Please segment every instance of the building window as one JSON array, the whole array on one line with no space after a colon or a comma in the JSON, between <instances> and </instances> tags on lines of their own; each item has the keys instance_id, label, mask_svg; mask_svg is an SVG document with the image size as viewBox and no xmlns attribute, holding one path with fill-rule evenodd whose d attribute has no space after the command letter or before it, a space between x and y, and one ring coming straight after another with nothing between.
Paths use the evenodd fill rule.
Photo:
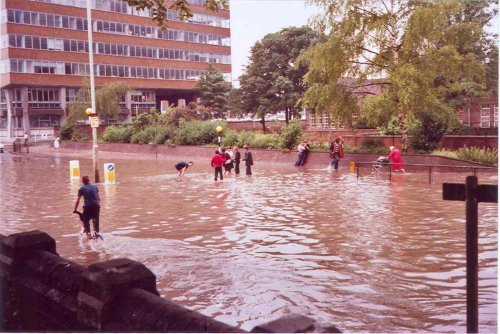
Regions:
<instances>
[{"instance_id":1,"label":"building window","mask_svg":"<svg viewBox=\"0 0 500 334\"><path fill-rule=\"evenodd\" d=\"M13 117L13 119L14 127L20 129L18 128L23 128L23 116L19 116L17 117Z\"/></svg>"},{"instance_id":2,"label":"building window","mask_svg":"<svg viewBox=\"0 0 500 334\"><path fill-rule=\"evenodd\" d=\"M480 128L490 128L490 106L488 105L481 105L480 120Z\"/></svg>"},{"instance_id":3,"label":"building window","mask_svg":"<svg viewBox=\"0 0 500 334\"><path fill-rule=\"evenodd\" d=\"M60 116L54 115L40 115L38 116L30 116L30 126L34 128L47 127L59 126L60 124Z\"/></svg>"},{"instance_id":4,"label":"building window","mask_svg":"<svg viewBox=\"0 0 500 334\"><path fill-rule=\"evenodd\" d=\"M28 107L36 109L36 108L57 109L61 109L59 93L59 89L43 88L28 88Z\"/></svg>"}]
</instances>

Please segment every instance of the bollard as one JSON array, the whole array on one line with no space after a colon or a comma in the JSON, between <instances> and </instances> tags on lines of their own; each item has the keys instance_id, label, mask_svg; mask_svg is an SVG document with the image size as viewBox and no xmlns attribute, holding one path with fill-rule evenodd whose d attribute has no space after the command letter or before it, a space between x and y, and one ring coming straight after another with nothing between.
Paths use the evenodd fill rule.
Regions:
<instances>
[{"instance_id":1,"label":"bollard","mask_svg":"<svg viewBox=\"0 0 500 334\"><path fill-rule=\"evenodd\" d=\"M356 168L356 162L352 160L349 163L349 168L350 172L354 172Z\"/></svg>"},{"instance_id":2,"label":"bollard","mask_svg":"<svg viewBox=\"0 0 500 334\"><path fill-rule=\"evenodd\" d=\"M105 183L114 183L116 182L115 165L114 163L105 163L104 166L105 179Z\"/></svg>"},{"instance_id":3,"label":"bollard","mask_svg":"<svg viewBox=\"0 0 500 334\"><path fill-rule=\"evenodd\" d=\"M79 161L77 160L71 160L70 163L70 179L79 179L80 177L80 172Z\"/></svg>"}]
</instances>

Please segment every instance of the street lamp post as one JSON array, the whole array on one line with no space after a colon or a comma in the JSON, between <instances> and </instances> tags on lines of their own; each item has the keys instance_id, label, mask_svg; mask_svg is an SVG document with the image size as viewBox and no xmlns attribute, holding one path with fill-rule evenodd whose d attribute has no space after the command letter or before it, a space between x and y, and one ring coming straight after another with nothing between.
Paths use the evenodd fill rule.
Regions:
<instances>
[{"instance_id":1,"label":"street lamp post","mask_svg":"<svg viewBox=\"0 0 500 334\"><path fill-rule=\"evenodd\" d=\"M222 125L221 127L220 125L216 127L216 131L218 135L218 139L219 151L221 148L221 134L223 130Z\"/></svg>"},{"instance_id":2,"label":"street lamp post","mask_svg":"<svg viewBox=\"0 0 500 334\"><path fill-rule=\"evenodd\" d=\"M94 72L93 47L92 31L91 6L91 0L87 0L87 23L88 37L89 59L90 82L91 107L90 112L88 108L86 112L89 116L93 115L95 116L97 112L96 107L95 89ZM92 152L93 160L93 167L95 175L95 183L99 183L99 171L97 165L98 146L97 143L97 128L91 124L92 128L93 148Z\"/></svg>"}]
</instances>

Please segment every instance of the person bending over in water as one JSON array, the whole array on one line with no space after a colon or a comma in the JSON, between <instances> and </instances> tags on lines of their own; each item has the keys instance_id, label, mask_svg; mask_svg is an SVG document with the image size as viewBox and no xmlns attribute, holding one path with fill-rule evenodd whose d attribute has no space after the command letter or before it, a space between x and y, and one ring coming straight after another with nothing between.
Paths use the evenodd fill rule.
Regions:
<instances>
[{"instance_id":1,"label":"person bending over in water","mask_svg":"<svg viewBox=\"0 0 500 334\"><path fill-rule=\"evenodd\" d=\"M183 177L187 168L188 168L193 165L193 162L191 161L187 162L189 163L184 162L180 162L175 165L175 167L179 173L178 174L179 177Z\"/></svg>"}]
</instances>

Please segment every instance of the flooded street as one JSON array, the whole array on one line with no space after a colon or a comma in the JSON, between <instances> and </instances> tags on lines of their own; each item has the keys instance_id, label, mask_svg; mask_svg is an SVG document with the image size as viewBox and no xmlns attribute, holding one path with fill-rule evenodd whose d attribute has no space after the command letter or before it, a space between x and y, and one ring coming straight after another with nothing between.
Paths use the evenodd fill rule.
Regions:
<instances>
[{"instance_id":1,"label":"flooded street","mask_svg":"<svg viewBox=\"0 0 500 334\"><path fill-rule=\"evenodd\" d=\"M427 184L427 175L396 175L392 181L369 174L360 178L344 169L337 172L314 166L299 169L285 165L275 166L256 163L253 177L231 175L222 182L214 183L208 157L189 168L184 179L177 178L173 160L127 160L99 161L116 163L118 183L113 185L99 184L101 199L101 231L105 241L83 241L79 238L80 222L72 212L80 182L69 180L69 158L14 156L0 153L0 233L7 234L38 229L47 232L57 241L57 250L60 255L83 265L123 256L144 263L157 277L158 290L163 297L231 325L236 325L246 330L291 312L304 314L319 321L332 323L344 332L417 332L422 333L465 332L466 306L465 277L465 203L443 201L440 180L465 183L465 174L435 176L433 185ZM480 204L479 233L480 239L479 332L497 333L497 204ZM92 160L79 158L82 175L91 175ZM497 184L497 175L479 175L479 183Z\"/></svg>"}]
</instances>

